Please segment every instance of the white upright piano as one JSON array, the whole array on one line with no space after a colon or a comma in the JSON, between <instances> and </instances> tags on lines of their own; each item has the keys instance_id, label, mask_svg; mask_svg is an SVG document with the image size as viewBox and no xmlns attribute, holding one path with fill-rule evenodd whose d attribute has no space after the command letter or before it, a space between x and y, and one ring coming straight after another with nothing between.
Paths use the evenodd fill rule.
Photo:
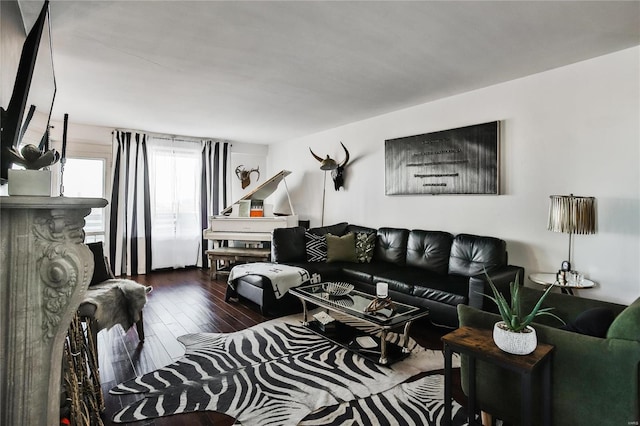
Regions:
<instances>
[{"instance_id":1,"label":"white upright piano","mask_svg":"<svg viewBox=\"0 0 640 426\"><path fill-rule=\"evenodd\" d=\"M218 262L255 261L264 261L270 259L270 249L263 247L254 247L262 243L271 241L271 232L277 228L293 227L298 226L298 218L291 202L285 178L292 172L283 170L266 181L261 185L222 211L220 215L209 217L209 228L203 231L204 239L214 240L214 248L207 251L211 266L210 274L213 279L226 271L218 271ZM291 212L290 216L275 214L266 206L264 206L264 217L239 217L238 212L238 206L241 202L255 200L263 202L268 197L275 192L282 181ZM244 243L242 247L223 247L221 241L235 241Z\"/></svg>"}]
</instances>

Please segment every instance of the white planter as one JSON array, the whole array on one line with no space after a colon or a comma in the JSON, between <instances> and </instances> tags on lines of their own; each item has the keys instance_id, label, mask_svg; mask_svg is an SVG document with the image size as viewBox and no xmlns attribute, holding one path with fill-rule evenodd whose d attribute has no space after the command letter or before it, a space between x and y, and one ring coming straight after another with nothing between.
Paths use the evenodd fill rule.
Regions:
<instances>
[{"instance_id":1,"label":"white planter","mask_svg":"<svg viewBox=\"0 0 640 426\"><path fill-rule=\"evenodd\" d=\"M534 351L537 346L537 336L535 330L529 326L526 327L526 331L518 332L514 332L507 329L504 322L500 321L494 325L493 334L493 338L496 345L505 352L517 355L525 355Z\"/></svg>"},{"instance_id":2,"label":"white planter","mask_svg":"<svg viewBox=\"0 0 640 426\"><path fill-rule=\"evenodd\" d=\"M8 195L35 196L51 196L52 190L52 172L49 170L31 170L9 169L8 172Z\"/></svg>"}]
</instances>

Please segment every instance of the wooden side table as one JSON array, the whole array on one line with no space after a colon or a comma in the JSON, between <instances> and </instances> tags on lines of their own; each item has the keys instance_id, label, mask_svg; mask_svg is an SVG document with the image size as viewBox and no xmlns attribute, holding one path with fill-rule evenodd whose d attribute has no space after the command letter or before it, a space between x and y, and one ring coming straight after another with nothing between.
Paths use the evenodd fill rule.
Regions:
<instances>
[{"instance_id":1,"label":"wooden side table","mask_svg":"<svg viewBox=\"0 0 640 426\"><path fill-rule=\"evenodd\" d=\"M532 373L536 367L540 366L543 370L543 425L551 425L551 356L554 346L547 344L539 343L535 351L528 355L512 355L501 350L493 343L492 331L468 327L462 327L442 337L445 355L445 409L444 418L446 426L451 424L452 406L452 389L451 385L452 367L452 356L453 352L469 356L468 385L469 383L468 410L469 425L475 425L476 402L475 397L475 365L477 359L494 364L520 374L522 395L521 420L521 425L532 425Z\"/></svg>"}]
</instances>

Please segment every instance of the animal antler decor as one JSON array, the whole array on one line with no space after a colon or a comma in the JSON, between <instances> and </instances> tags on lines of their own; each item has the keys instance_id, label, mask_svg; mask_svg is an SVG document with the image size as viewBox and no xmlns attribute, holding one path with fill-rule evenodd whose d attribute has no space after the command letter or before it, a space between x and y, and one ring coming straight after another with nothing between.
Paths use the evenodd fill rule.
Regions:
<instances>
[{"instance_id":1,"label":"animal antler decor","mask_svg":"<svg viewBox=\"0 0 640 426\"><path fill-rule=\"evenodd\" d=\"M251 184L251 173L257 172L258 176L256 182L260 177L259 167L254 169L246 170L243 165L239 165L235 170L236 175L242 184L242 189L244 189Z\"/></svg>"},{"instance_id":2,"label":"animal antler decor","mask_svg":"<svg viewBox=\"0 0 640 426\"><path fill-rule=\"evenodd\" d=\"M310 149L310 151L314 158L321 163L321 170L331 170L331 176L334 182L334 187L337 192L341 187L344 187L344 174L345 168L348 162L350 157L349 152L342 142L340 142L345 152L346 156L344 160L339 164L328 156L324 159L318 156Z\"/></svg>"}]
</instances>

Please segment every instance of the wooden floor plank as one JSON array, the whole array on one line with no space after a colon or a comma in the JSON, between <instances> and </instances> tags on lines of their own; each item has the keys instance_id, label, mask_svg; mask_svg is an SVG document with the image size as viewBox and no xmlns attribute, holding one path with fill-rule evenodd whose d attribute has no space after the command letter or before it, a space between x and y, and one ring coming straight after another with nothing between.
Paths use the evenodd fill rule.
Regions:
<instances>
[{"instance_id":1,"label":"wooden floor plank","mask_svg":"<svg viewBox=\"0 0 640 426\"><path fill-rule=\"evenodd\" d=\"M162 342L161 335L155 334L151 336L146 338L144 345L144 350L140 352L153 361L153 364L158 368L171 363L172 357L170 353L166 349Z\"/></svg>"},{"instance_id":2,"label":"wooden floor plank","mask_svg":"<svg viewBox=\"0 0 640 426\"><path fill-rule=\"evenodd\" d=\"M182 312L175 317L178 322L183 329L188 333L195 333L202 332L200 326L196 322L188 313Z\"/></svg>"}]
</instances>

